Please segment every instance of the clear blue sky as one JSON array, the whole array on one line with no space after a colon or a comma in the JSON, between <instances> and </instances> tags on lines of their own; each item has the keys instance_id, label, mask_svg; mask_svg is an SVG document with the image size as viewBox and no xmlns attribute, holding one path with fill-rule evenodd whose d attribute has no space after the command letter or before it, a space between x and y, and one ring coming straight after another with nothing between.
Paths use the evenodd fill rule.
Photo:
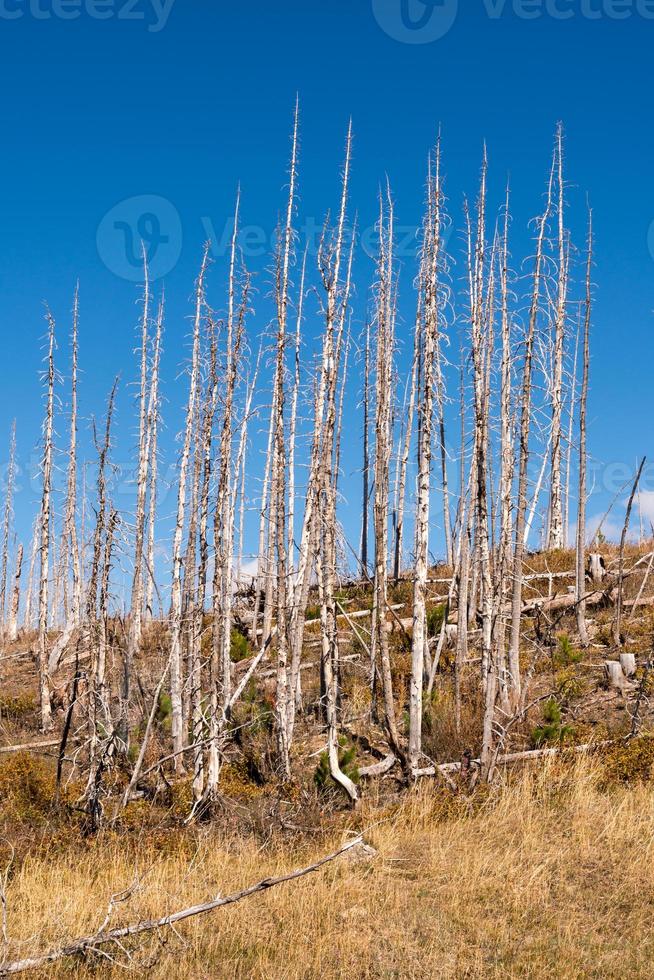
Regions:
<instances>
[{"instance_id":1,"label":"clear blue sky","mask_svg":"<svg viewBox=\"0 0 654 980\"><path fill-rule=\"evenodd\" d=\"M42 356L43 302L48 301L60 326L60 368L67 369L66 339L75 280L81 281L81 413L100 412L114 373L133 382L138 284L123 277L130 263L104 230L103 217L121 201L144 195L166 199L159 229L147 223L139 231L169 238L160 251L168 300L164 409L169 441L181 423L178 409L184 393L174 380L185 354L191 294L202 245L211 227L220 235L229 220L238 181L243 189L243 222L271 232L283 198L293 100L299 91L302 109L301 218L321 222L326 209L337 204L338 178L348 117L353 116L355 139L352 198L364 229L375 221L377 183L388 173L394 189L398 223L411 226L420 220L427 153L439 123L443 126L447 187L453 219L460 224L462 194L475 195L483 139L488 142L494 202L499 203L507 174L511 174L516 239L539 209L557 119L566 124L571 221L578 245L583 245L585 192L594 206L597 243L591 440L595 458L633 468L636 456L651 450L652 325L654 265L647 234L654 217L654 129L651 118L654 5L646 0L542 0L485 0L393 0L251 0L247 3L177 0L166 11L154 0L0 0L0 82L2 87L0 177L0 314L3 366L0 394L0 459L6 460L9 424L17 415L19 454L24 465L37 444L41 409L38 376ZM134 415L129 394L123 391L119 407L120 461L129 467ZM218 259L211 274L210 298L216 308L223 305L224 264ZM36 494L26 487L17 500L17 524L23 534ZM360 299L369 285L372 264L360 255L356 271ZM263 310L252 324L254 332L265 327L265 274L256 281ZM406 296L403 329L408 333L414 296ZM253 269L262 274L267 261L253 257Z\"/></svg>"}]
</instances>

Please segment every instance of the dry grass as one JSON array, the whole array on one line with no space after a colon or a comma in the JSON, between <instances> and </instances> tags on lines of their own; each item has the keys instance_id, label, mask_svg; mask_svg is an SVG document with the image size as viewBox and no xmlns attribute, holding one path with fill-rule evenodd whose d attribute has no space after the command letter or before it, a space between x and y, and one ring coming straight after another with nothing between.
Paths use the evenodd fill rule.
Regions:
<instances>
[{"instance_id":1,"label":"dry grass","mask_svg":"<svg viewBox=\"0 0 654 980\"><path fill-rule=\"evenodd\" d=\"M152 978L215 978L566 977L651 977L654 954L652 907L654 896L654 790L650 782L602 789L603 774L596 764L585 760L571 769L553 765L536 776L527 776L470 807L462 797L447 800L436 787L425 785L392 810L376 810L370 805L359 817L379 855L368 863L339 862L306 879L184 925L177 935L171 932L147 940L134 954L133 969ZM326 852L340 838L294 847L219 840L210 832L199 836L196 856L141 852L134 862L118 841L101 840L82 849L29 859L16 871L8 891L10 945L4 956L23 956L96 929L104 919L108 897L138 877L139 890L114 913L113 925L175 910L218 893L228 893L271 873L288 870ZM51 977L124 977L125 968L98 960L61 964L39 975ZM110 953L125 961L120 949Z\"/></svg>"}]
</instances>

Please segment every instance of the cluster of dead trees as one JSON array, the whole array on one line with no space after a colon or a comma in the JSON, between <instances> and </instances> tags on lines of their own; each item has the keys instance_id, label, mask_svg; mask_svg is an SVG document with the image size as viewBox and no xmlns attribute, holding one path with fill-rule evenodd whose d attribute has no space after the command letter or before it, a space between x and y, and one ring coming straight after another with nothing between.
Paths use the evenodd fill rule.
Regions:
<instances>
[{"instance_id":1,"label":"cluster of dead trees","mask_svg":"<svg viewBox=\"0 0 654 980\"><path fill-rule=\"evenodd\" d=\"M473 641L480 657L479 682L485 705L481 760L488 775L498 746L497 710L517 711L525 698L520 662L525 561L530 535L540 530L543 548L568 547L568 527L576 522L576 613L581 641L586 643L586 440L592 288L592 215L581 251L574 248L567 222L563 131L558 127L541 211L533 223L533 254L520 264L512 258L509 187L495 215L489 203L489 163L484 149L476 204L463 206L463 248L452 254L441 139L430 154L417 268L412 353L397 342L399 266L396 250L395 205L389 184L379 191L378 248L368 317L362 330L354 330L353 296L357 234L350 197L352 130L347 134L338 205L324 223L316 260L298 243L299 115L296 108L286 197L273 256L274 317L255 358L251 353L252 282L239 245L239 201L229 250L225 312L218 317L207 300L210 246L205 246L196 283L186 403L178 465L172 540L162 541L158 532L159 437L162 399L160 376L165 306L152 292L145 253L139 343L138 448L133 511L120 513L113 499L113 417L119 381L111 387L104 421L93 428L96 456L82 489L78 445L78 296L74 298L68 428L66 487L58 488L54 443L62 383L55 366L55 321L49 313L41 476L42 491L23 590L24 548L11 545L16 436L13 428L2 534L0 615L4 645L24 632L38 660L42 730L52 728L52 680L64 655L78 658L76 709L86 728L89 808L97 808L102 772L133 740L135 665L148 631L156 631L160 677L130 786L137 780L159 697L167 691L171 714L170 764L179 772L191 770L197 805L216 795L233 709L264 660L275 669L274 731L279 773L291 777L296 720L303 707L301 665L309 600L319 606L321 701L331 775L354 803L359 790L339 766L340 683L339 584L348 573L369 584L373 598L370 626L353 625L369 664L372 715L383 721L390 759L415 776L426 768L422 747L423 698L433 687L445 643L455 645L457 719L460 712L460 679ZM397 617L389 604L389 587L399 576L413 584L409 705L397 704L389 635ZM353 547L341 525L341 446L346 436L363 446L361 544ZM232 658L236 597L242 582L244 539L253 540L257 558L246 624L252 655L237 673ZM438 549L452 570L438 637L428 637L428 579ZM266 422L264 471L251 467L254 416ZM117 549L132 570L130 594L117 597L113 572ZM342 424L349 388L360 396L362 427ZM108 654L121 662L119 689L109 683ZM307 303L321 327L317 339L306 332ZM270 368L270 385L260 381L260 366ZM359 365L362 377L351 380L353 362Z\"/></svg>"}]
</instances>

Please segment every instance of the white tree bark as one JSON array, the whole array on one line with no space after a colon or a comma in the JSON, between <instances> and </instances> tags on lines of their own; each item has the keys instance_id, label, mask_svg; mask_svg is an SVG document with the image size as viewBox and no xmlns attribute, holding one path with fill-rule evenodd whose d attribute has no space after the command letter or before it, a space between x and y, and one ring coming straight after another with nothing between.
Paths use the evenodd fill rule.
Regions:
<instances>
[{"instance_id":1,"label":"white tree bark","mask_svg":"<svg viewBox=\"0 0 654 980\"><path fill-rule=\"evenodd\" d=\"M48 629L49 564L51 537L51 496L52 490L55 372L54 359L55 337L55 320L48 311L47 315L48 329L48 347L46 381L46 413L43 432L44 440L44 448L42 460L42 491L40 517L40 564L38 630L38 658L41 725L43 731L48 732L52 725L50 685L48 666L47 635Z\"/></svg>"},{"instance_id":2,"label":"white tree bark","mask_svg":"<svg viewBox=\"0 0 654 980\"><path fill-rule=\"evenodd\" d=\"M8 579L9 545L10 530L13 511L13 501L16 459L16 421L14 420L11 427L9 461L7 470L5 502L2 533L2 545L0 575L0 639L4 637L7 625L6 614Z\"/></svg>"},{"instance_id":3,"label":"white tree bark","mask_svg":"<svg viewBox=\"0 0 654 980\"><path fill-rule=\"evenodd\" d=\"M513 575L511 636L508 662L510 691L516 705L521 695L520 647L525 518L527 501L529 442L531 415L532 374L534 341L539 314L544 258L544 244L548 220L551 212L555 164L554 159L549 177L546 206L538 221L537 240L532 295L524 347L524 357L520 409L519 460L518 488L517 492Z\"/></svg>"},{"instance_id":4,"label":"white tree bark","mask_svg":"<svg viewBox=\"0 0 654 980\"><path fill-rule=\"evenodd\" d=\"M550 550L563 548L564 544L562 476L562 423L563 401L563 367L566 327L568 280L568 264L566 255L564 213L565 202L563 164L563 135L562 124L557 126L556 145L558 193L558 288L556 305L552 389L551 395L552 399L551 486L548 546Z\"/></svg>"},{"instance_id":5,"label":"white tree bark","mask_svg":"<svg viewBox=\"0 0 654 980\"><path fill-rule=\"evenodd\" d=\"M419 409L418 485L416 510L414 591L408 761L410 770L415 771L419 766L422 754L422 728L425 652L427 641L426 596L428 570L432 443L437 338L439 331L440 302L439 297L439 276L441 260L441 208L440 141L436 150L436 167L435 178L429 177L427 217L425 223L421 264L420 287L424 296L418 311L421 335L416 338L416 359L421 358Z\"/></svg>"},{"instance_id":6,"label":"white tree bark","mask_svg":"<svg viewBox=\"0 0 654 980\"><path fill-rule=\"evenodd\" d=\"M201 330L205 307L204 284L208 260L208 244L204 249L200 271L196 285L194 322L188 399L178 482L177 509L172 551L172 576L170 621L171 663L170 675L173 749L175 756L175 767L178 772L183 771L182 754L184 736L182 720L182 662L181 649L182 625L182 585L181 581L183 561L182 542L185 520L188 474L192 429L196 411L197 378L199 369Z\"/></svg>"}]
</instances>

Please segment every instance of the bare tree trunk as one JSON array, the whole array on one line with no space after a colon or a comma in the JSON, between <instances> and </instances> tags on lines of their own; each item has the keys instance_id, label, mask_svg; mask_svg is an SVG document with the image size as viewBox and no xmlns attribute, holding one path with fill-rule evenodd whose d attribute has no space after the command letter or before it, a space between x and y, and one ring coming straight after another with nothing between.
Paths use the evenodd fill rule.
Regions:
<instances>
[{"instance_id":1,"label":"bare tree trunk","mask_svg":"<svg viewBox=\"0 0 654 980\"><path fill-rule=\"evenodd\" d=\"M563 132L560 122L557 128L556 143L558 189L558 255L559 259L558 280L558 291L556 308L552 389L552 440L550 512L548 546L549 550L562 548L564 543L562 496L562 446L563 366L566 325L568 278L568 266L565 245L564 207L565 203L563 168Z\"/></svg>"},{"instance_id":2,"label":"bare tree trunk","mask_svg":"<svg viewBox=\"0 0 654 980\"><path fill-rule=\"evenodd\" d=\"M0 638L4 638L6 631L6 613L8 578L9 544L10 530L13 511L13 500L15 476L16 448L16 421L14 420L11 427L9 461L7 475L4 515L2 533L2 547L0 577Z\"/></svg>"},{"instance_id":3,"label":"bare tree trunk","mask_svg":"<svg viewBox=\"0 0 654 980\"><path fill-rule=\"evenodd\" d=\"M236 261L240 198L237 198L230 257L229 294L229 306L227 322L225 388L217 481L217 493L214 520L214 563L212 643L209 722L210 740L204 799L209 803L215 796L219 778L220 764L218 739L221 722L219 715L219 699L224 720L227 715L232 692L231 669L231 638L234 577L233 572L235 500L232 487L234 407L249 290L249 275L245 273L238 309L236 305Z\"/></svg>"},{"instance_id":4,"label":"bare tree trunk","mask_svg":"<svg viewBox=\"0 0 654 980\"><path fill-rule=\"evenodd\" d=\"M23 545L19 544L17 549L13 591L7 628L7 641L12 642L16 640L18 633L18 617L20 602L20 584L23 562Z\"/></svg>"},{"instance_id":5,"label":"bare tree trunk","mask_svg":"<svg viewBox=\"0 0 654 980\"><path fill-rule=\"evenodd\" d=\"M418 492L416 509L414 593L408 760L410 771L418 770L422 754L422 728L425 652L427 641L426 596L429 548L429 523L436 350L439 327L439 270L441 259L441 212L440 141L436 150L436 177L429 176L428 209L425 224L420 278L423 301L419 306L418 315L420 323L416 338L416 368L418 357L422 360L419 412Z\"/></svg>"},{"instance_id":6,"label":"bare tree trunk","mask_svg":"<svg viewBox=\"0 0 654 980\"><path fill-rule=\"evenodd\" d=\"M337 517L336 512L336 497L339 448L338 444L336 395L340 363L344 346L344 329L350 289L353 249L350 249L346 279L342 287L340 281L351 158L352 132L350 123L347 140L340 213L334 241L326 246L324 233L319 254L319 265L326 294L325 329L321 383L324 391L324 415L318 459L313 461L318 463L318 529L316 535L316 563L318 567L321 631L321 672L323 684L324 712L327 725L329 770L333 779L345 792L354 806L358 800L358 791L352 780L341 770L338 749L338 712L340 673L340 662L335 594ZM315 421L317 427L323 418L322 405Z\"/></svg>"},{"instance_id":7,"label":"bare tree trunk","mask_svg":"<svg viewBox=\"0 0 654 980\"><path fill-rule=\"evenodd\" d=\"M129 702L132 665L141 643L143 604L143 561L145 534L146 503L150 455L151 429L148 423L150 413L148 402L148 355L150 287L146 253L143 245L143 263L144 285L140 348L139 432L139 442L135 526L134 561L129 622L127 633L127 646L124 660L121 699L121 716L126 710Z\"/></svg>"},{"instance_id":8,"label":"bare tree trunk","mask_svg":"<svg viewBox=\"0 0 654 980\"><path fill-rule=\"evenodd\" d=\"M364 574L368 572L369 503L370 499L369 481L370 469L369 434L370 400L370 323L367 319L366 326L366 331L364 357L363 423L363 457L362 480L362 509L361 532L361 563Z\"/></svg>"},{"instance_id":9,"label":"bare tree trunk","mask_svg":"<svg viewBox=\"0 0 654 980\"><path fill-rule=\"evenodd\" d=\"M507 699L506 682L506 620L504 610L505 597L510 571L512 529L512 491L515 466L514 437L514 422L512 398L512 328L509 304L508 264L509 260L508 239L509 217L509 190L507 186L502 247L500 257L501 329L500 436L500 482L499 495L500 523L497 582L494 614L495 622L495 654L500 675L503 700Z\"/></svg>"},{"instance_id":10,"label":"bare tree trunk","mask_svg":"<svg viewBox=\"0 0 654 980\"><path fill-rule=\"evenodd\" d=\"M521 695L520 652L521 617L525 519L527 502L528 468L533 356L534 341L540 305L541 282L543 277L544 245L547 224L551 211L555 163L554 159L549 179L546 206L538 222L537 244L531 304L525 343L520 415L519 466L514 548L511 633L509 652L509 680L511 693L516 705Z\"/></svg>"},{"instance_id":11,"label":"bare tree trunk","mask_svg":"<svg viewBox=\"0 0 654 980\"><path fill-rule=\"evenodd\" d=\"M64 590L64 609L66 628L80 625L82 610L82 574L77 533L77 411L78 341L79 296L79 285L75 291L73 314L72 343L70 430L68 460L68 473L65 515L61 546ZM72 595L70 605L67 600L69 561L72 574Z\"/></svg>"},{"instance_id":12,"label":"bare tree trunk","mask_svg":"<svg viewBox=\"0 0 654 980\"><path fill-rule=\"evenodd\" d=\"M153 610L155 587L155 547L157 500L158 456L159 392L159 375L164 313L164 303L163 298L159 305L155 336L155 342L150 382L148 417L148 427L150 447L149 473L148 532L146 568L145 609L144 613L146 623L153 617Z\"/></svg>"},{"instance_id":13,"label":"bare tree trunk","mask_svg":"<svg viewBox=\"0 0 654 980\"><path fill-rule=\"evenodd\" d=\"M204 294L204 282L208 261L208 245L205 246L196 287L195 310L188 400L179 475L176 522L173 540L170 630L171 638L171 667L170 672L173 750L175 757L175 767L178 772L183 771L182 752L184 744L184 734L182 720L182 666L181 647L182 625L182 539L185 521L187 481L193 424L196 411L197 376L199 371L200 339L205 301Z\"/></svg>"},{"instance_id":14,"label":"bare tree trunk","mask_svg":"<svg viewBox=\"0 0 654 980\"><path fill-rule=\"evenodd\" d=\"M448 473L445 422L445 389L442 365L442 354L440 337L437 337L436 356L436 393L438 417L439 443L441 471L441 484L446 563L451 567L454 565L454 551Z\"/></svg>"},{"instance_id":15,"label":"bare tree trunk","mask_svg":"<svg viewBox=\"0 0 654 980\"><path fill-rule=\"evenodd\" d=\"M292 574L294 567L295 533L295 498L296 494L295 467L296 439L298 401L300 386L300 366L301 332L305 286L305 279L307 255L307 249L305 249L303 259L298 300L295 340L294 359L294 372L289 433L289 464L288 521L288 542L289 569ZM293 578L290 585L294 587Z\"/></svg>"},{"instance_id":16,"label":"bare tree trunk","mask_svg":"<svg viewBox=\"0 0 654 980\"><path fill-rule=\"evenodd\" d=\"M405 501L406 491L406 477L408 460L413 429L413 420L415 408L417 381L417 350L414 354L414 361L411 374L411 387L403 446L399 462L395 507L395 529L393 575L395 582L399 581L401 566L402 547L403 541Z\"/></svg>"},{"instance_id":17,"label":"bare tree trunk","mask_svg":"<svg viewBox=\"0 0 654 980\"><path fill-rule=\"evenodd\" d=\"M195 622L195 613L198 596L198 562L197 558L200 486L202 471L202 404L200 374L199 370L196 394L196 415L193 425L192 445L193 449L193 464L191 468L187 540L184 559L184 570L182 586L182 655L186 656L186 678L182 688L182 723L185 734L189 731L191 711L191 676L192 672ZM209 335L214 334L214 325L209 314Z\"/></svg>"},{"instance_id":18,"label":"bare tree trunk","mask_svg":"<svg viewBox=\"0 0 654 980\"><path fill-rule=\"evenodd\" d=\"M645 457L642 458L628 502L621 538L618 559L618 579L616 589L617 594L616 601L616 609L614 625L614 642L617 647L622 646L621 625L622 609L623 601L624 555L627 534L629 526L633 503L646 461Z\"/></svg>"},{"instance_id":19,"label":"bare tree trunk","mask_svg":"<svg viewBox=\"0 0 654 980\"><path fill-rule=\"evenodd\" d=\"M577 325L571 384L570 383L568 422L567 443L565 451L565 474L563 516L564 548L569 548L570 506L572 456L577 384L579 347L581 328L581 321Z\"/></svg>"},{"instance_id":20,"label":"bare tree trunk","mask_svg":"<svg viewBox=\"0 0 654 980\"><path fill-rule=\"evenodd\" d=\"M34 589L36 562L38 551L38 547L40 524L40 512L34 520L31 539L30 560L28 576L28 583L23 624L25 630L29 631L33 628L34 620Z\"/></svg>"},{"instance_id":21,"label":"bare tree trunk","mask_svg":"<svg viewBox=\"0 0 654 980\"><path fill-rule=\"evenodd\" d=\"M54 358L55 336L55 320L48 311L47 316L49 334L46 381L47 388L46 401L46 415L44 423L44 449L42 461L42 493L40 517L40 567L38 633L38 659L41 721L42 731L48 732L52 725L47 644L48 618L48 591L51 521L51 503L53 460L53 441L55 374Z\"/></svg>"},{"instance_id":22,"label":"bare tree trunk","mask_svg":"<svg viewBox=\"0 0 654 980\"><path fill-rule=\"evenodd\" d=\"M209 373L201 431L202 472L199 496L199 557L197 598L192 613L192 623L189 682L193 753L193 794L196 801L201 799L204 787L204 757L202 743L205 716L202 707L202 641L209 559L208 525L210 484L212 473L212 445L213 429L218 397L217 342L214 332L211 336L209 358Z\"/></svg>"},{"instance_id":23,"label":"bare tree trunk","mask_svg":"<svg viewBox=\"0 0 654 980\"><path fill-rule=\"evenodd\" d=\"M380 243L377 274L377 299L376 322L377 330L375 440L375 483L373 513L374 517L375 563L373 606L373 623L374 645L379 655L386 731L391 749L400 758L404 758L404 749L400 742L395 709L387 625L388 523L389 465L391 446L392 385L394 342L395 300L394 248L394 221L393 204L389 187L387 187L386 209L381 198L379 223Z\"/></svg>"},{"instance_id":24,"label":"bare tree trunk","mask_svg":"<svg viewBox=\"0 0 654 980\"><path fill-rule=\"evenodd\" d=\"M585 308L583 343L583 367L579 414L579 469L577 530L576 541L576 604L577 626L582 647L588 646L588 634L585 617L586 610L585 595L586 590L585 575L586 523L587 437L587 409L590 363L590 332L592 309L592 281L593 235L592 210L588 211L588 231Z\"/></svg>"},{"instance_id":25,"label":"bare tree trunk","mask_svg":"<svg viewBox=\"0 0 654 980\"><path fill-rule=\"evenodd\" d=\"M271 604L268 594L268 583L271 577L269 563L269 547L267 550L266 528L268 516L273 437L273 427L275 408L275 392L273 392L269 425L259 520L259 529L257 561L256 592L250 634L251 643L256 646L257 640L258 623L262 592L265 590L263 624L263 637L264 643L269 633L272 616L269 611Z\"/></svg>"},{"instance_id":26,"label":"bare tree trunk","mask_svg":"<svg viewBox=\"0 0 654 980\"><path fill-rule=\"evenodd\" d=\"M87 806L95 823L98 803L98 781L101 775L101 757L99 753L100 732L97 718L104 716L105 724L110 721L106 684L106 600L108 588L108 553L111 549L115 524L107 498L107 473L111 443L111 428L118 381L117 377L109 394L103 441L99 442L94 423L94 440L98 456L96 519L93 538L92 561L86 600L86 625L91 655L88 698L89 758L89 772L86 792ZM117 734L125 748L128 732L128 718L126 713L120 720L122 728ZM104 546L105 560L101 560Z\"/></svg>"},{"instance_id":27,"label":"bare tree trunk","mask_svg":"<svg viewBox=\"0 0 654 980\"><path fill-rule=\"evenodd\" d=\"M475 539L480 561L482 620L482 684L486 692L491 669L492 585L491 577L487 483L488 479L487 454L488 422L486 386L485 343L491 343L492 331L492 311L493 263L491 261L489 313L488 323L484 324L484 282L487 161L485 148L478 208L476 243L472 273L473 288L471 292L472 356L474 376L474 391L475 446L474 473L476 534Z\"/></svg>"},{"instance_id":28,"label":"bare tree trunk","mask_svg":"<svg viewBox=\"0 0 654 980\"><path fill-rule=\"evenodd\" d=\"M274 519L272 529L274 553L276 562L277 670L276 705L276 735L280 769L285 779L291 776L289 729L288 719L294 700L294 692L290 689L289 674L288 583L287 579L288 561L287 537L286 448L284 416L285 404L285 355L289 294L289 271L293 245L293 221L295 206L295 190L297 174L298 126L298 109L296 105L291 158L289 192L285 225L281 235L277 255L276 285L277 329L275 383L275 430L273 446L272 493Z\"/></svg>"}]
</instances>

